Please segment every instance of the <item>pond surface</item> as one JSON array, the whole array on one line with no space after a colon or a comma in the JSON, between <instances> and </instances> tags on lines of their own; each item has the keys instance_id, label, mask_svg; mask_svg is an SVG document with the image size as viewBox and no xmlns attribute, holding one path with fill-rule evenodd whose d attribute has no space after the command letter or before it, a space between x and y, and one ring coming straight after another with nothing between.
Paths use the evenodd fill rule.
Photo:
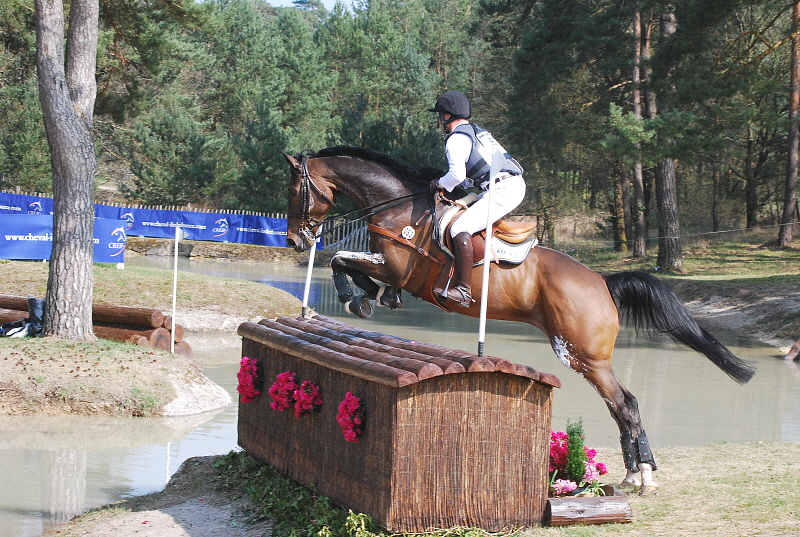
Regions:
<instances>
[{"instance_id":1,"label":"pond surface","mask_svg":"<svg viewBox=\"0 0 800 537\"><path fill-rule=\"evenodd\" d=\"M223 454L236 448L237 403L217 412L179 418L0 417L0 537L38 537L44 529L93 507L128 497L160 490L183 461L192 456ZM778 359L778 351L749 338L712 327L707 327L738 356L755 362L759 372L748 385L739 386L701 356L661 338L637 337L625 330L618 339L614 360L616 374L638 399L648 436L654 449L670 446L690 446L724 442L767 441L800 442L800 367ZM591 386L559 363L546 340L535 328L519 323L488 321L485 352L559 376L564 388L555 391L553 429L563 430L567 420L583 420L589 446L618 446L618 431L604 404ZM309 306L319 313L374 331L476 352L478 320L446 313L404 293L405 308L392 311L380 307L370 321L344 314L336 299L328 269L314 269ZM188 333L186 338L207 376L228 390L236 400L236 374L241 351L240 338L233 332L219 333ZM260 281L302 297L306 269L275 265L179 259L179 270ZM171 259L140 256L129 260L127 264L153 266L171 270ZM605 461L618 466L621 461Z\"/></svg>"}]
</instances>

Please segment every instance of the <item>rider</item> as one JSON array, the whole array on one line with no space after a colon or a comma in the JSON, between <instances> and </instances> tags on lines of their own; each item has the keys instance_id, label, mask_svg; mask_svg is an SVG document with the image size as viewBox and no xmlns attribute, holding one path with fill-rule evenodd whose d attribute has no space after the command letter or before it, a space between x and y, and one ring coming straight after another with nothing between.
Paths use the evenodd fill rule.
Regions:
<instances>
[{"instance_id":1,"label":"rider","mask_svg":"<svg viewBox=\"0 0 800 537\"><path fill-rule=\"evenodd\" d=\"M448 173L430 183L432 191L443 188L449 192L463 183L483 190L476 202L452 224L450 231L456 267L456 285L445 292L439 289L435 291L443 299L450 299L467 308L472 303L471 290L473 259L472 235L486 228L488 207L492 222L499 220L519 205L525 197L525 186L522 167L496 141L488 131L468 121L472 115L470 101L464 94L457 91L449 91L438 97L434 107L427 111L439 113L439 119L445 138L445 150L448 163ZM497 147L506 159L492 189L491 204L485 195L489 187L489 176L492 159Z\"/></svg>"}]
</instances>

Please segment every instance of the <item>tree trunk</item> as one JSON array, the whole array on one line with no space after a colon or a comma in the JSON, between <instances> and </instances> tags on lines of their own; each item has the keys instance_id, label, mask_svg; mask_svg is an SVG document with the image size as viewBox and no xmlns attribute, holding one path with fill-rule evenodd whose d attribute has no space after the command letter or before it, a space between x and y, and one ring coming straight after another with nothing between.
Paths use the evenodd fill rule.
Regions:
<instances>
[{"instance_id":1,"label":"tree trunk","mask_svg":"<svg viewBox=\"0 0 800 537\"><path fill-rule=\"evenodd\" d=\"M633 223L633 257L646 257L647 241L647 230L645 216L644 181L641 155L637 155L633 168L634 205L631 210L631 216ZM645 33L642 29L642 21L641 12L637 10L634 15L633 27L634 31L634 64L632 77L633 81L633 114L635 118L642 119L641 92L640 86L641 80L641 64L643 45L642 37Z\"/></svg>"},{"instance_id":2,"label":"tree trunk","mask_svg":"<svg viewBox=\"0 0 800 537\"><path fill-rule=\"evenodd\" d=\"M793 232L797 194L798 165L799 161L798 149L798 118L800 114L800 0L794 0L792 14L792 41L789 110L788 153L783 212L778 242L780 247L784 248L788 247L793 239Z\"/></svg>"},{"instance_id":3,"label":"tree trunk","mask_svg":"<svg viewBox=\"0 0 800 537\"><path fill-rule=\"evenodd\" d=\"M660 233L657 263L661 270L670 271L681 271L683 267L677 204L677 197L675 159L671 158L663 158L656 167L656 187L660 226Z\"/></svg>"},{"instance_id":4,"label":"tree trunk","mask_svg":"<svg viewBox=\"0 0 800 537\"><path fill-rule=\"evenodd\" d=\"M712 231L717 232L719 231L719 208L720 188L721 178L716 155L712 161L712 206L711 210L712 224Z\"/></svg>"},{"instance_id":5,"label":"tree trunk","mask_svg":"<svg viewBox=\"0 0 800 537\"><path fill-rule=\"evenodd\" d=\"M758 195L757 181L753 169L753 150L754 142L752 129L748 126L748 139L746 145L745 161L744 165L745 185L746 223L746 228L751 229L757 227L757 215L759 202Z\"/></svg>"},{"instance_id":6,"label":"tree trunk","mask_svg":"<svg viewBox=\"0 0 800 537\"><path fill-rule=\"evenodd\" d=\"M627 179L622 164L618 163L614 168L615 181L613 183L614 196L613 201L613 211L614 241L614 250L623 253L628 251L628 238L626 222L627 215L629 220L629 203L628 206L628 214L626 215L626 206L625 199L628 194Z\"/></svg>"},{"instance_id":7,"label":"tree trunk","mask_svg":"<svg viewBox=\"0 0 800 537\"><path fill-rule=\"evenodd\" d=\"M62 0L36 0L37 68L40 97L53 170L53 188L54 210L53 244L47 288L43 335L86 340L95 339L92 326L93 248L93 181L97 170L92 131L92 114L96 93L95 70L97 48L99 4L97 0L72 0L70 11L66 56L64 52L64 14Z\"/></svg>"},{"instance_id":8,"label":"tree trunk","mask_svg":"<svg viewBox=\"0 0 800 537\"><path fill-rule=\"evenodd\" d=\"M659 216L660 237L657 264L662 270L671 271L681 271L683 267L678 214L677 183L674 158L666 156L657 164L655 176L657 205ZM677 31L677 19L672 6L668 6L666 10L659 17L661 36L668 39ZM661 148L668 148L674 142L669 139L660 140ZM660 103L661 112L668 110L668 106Z\"/></svg>"}]
</instances>

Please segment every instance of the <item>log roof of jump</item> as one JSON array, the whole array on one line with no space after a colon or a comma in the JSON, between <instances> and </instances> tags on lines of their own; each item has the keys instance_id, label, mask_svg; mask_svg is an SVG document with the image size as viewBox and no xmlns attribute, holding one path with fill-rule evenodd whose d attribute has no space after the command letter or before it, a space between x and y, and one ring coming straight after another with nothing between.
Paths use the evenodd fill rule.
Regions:
<instances>
[{"instance_id":1,"label":"log roof of jump","mask_svg":"<svg viewBox=\"0 0 800 537\"><path fill-rule=\"evenodd\" d=\"M467 352L427 343L419 342L361 329L321 315L308 318L283 317L273 320L264 319L257 323L247 322L240 325L238 331L240 336L268 345L281 351L327 367L378 383L394 387L406 386L435 376L460 373L500 372L527 378L554 387L561 387L560 380L554 375L537 371L529 366L513 363L506 359L494 357L483 357Z\"/></svg>"}]
</instances>

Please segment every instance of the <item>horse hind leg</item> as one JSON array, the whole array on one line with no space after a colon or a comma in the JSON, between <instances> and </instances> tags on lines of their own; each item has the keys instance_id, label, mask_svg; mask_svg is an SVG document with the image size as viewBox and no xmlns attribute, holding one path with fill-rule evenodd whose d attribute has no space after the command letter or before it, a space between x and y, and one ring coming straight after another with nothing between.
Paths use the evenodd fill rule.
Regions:
<instances>
[{"instance_id":1,"label":"horse hind leg","mask_svg":"<svg viewBox=\"0 0 800 537\"><path fill-rule=\"evenodd\" d=\"M592 385L605 402L620 431L620 443L626 471L626 475L619 487L626 491L632 491L638 488L642 495L656 494L658 487L653 478L653 471L657 468L642 424L637 400L619 381L610 366L610 357L605 360L580 360L581 353L576 352L575 346L558 338L552 338L552 347L563 363L583 377Z\"/></svg>"}]
</instances>

